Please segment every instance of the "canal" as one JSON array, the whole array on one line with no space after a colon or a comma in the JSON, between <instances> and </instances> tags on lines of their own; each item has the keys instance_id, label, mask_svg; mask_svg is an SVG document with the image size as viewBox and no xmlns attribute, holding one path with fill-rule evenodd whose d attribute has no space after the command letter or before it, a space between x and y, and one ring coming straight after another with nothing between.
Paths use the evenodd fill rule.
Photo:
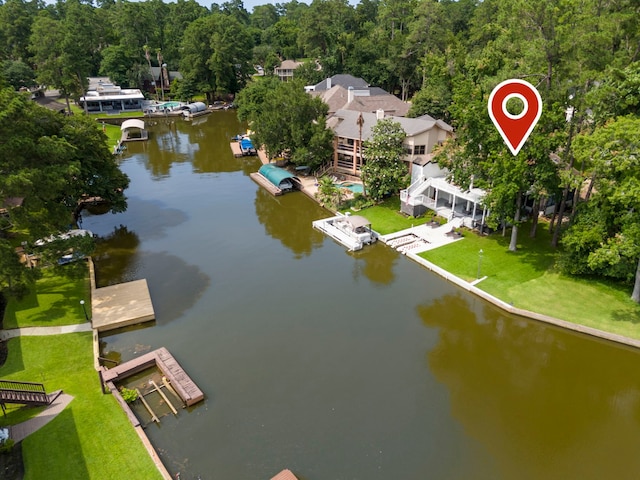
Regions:
<instances>
[{"instance_id":1,"label":"canal","mask_svg":"<svg viewBox=\"0 0 640 480\"><path fill-rule=\"evenodd\" d=\"M83 225L101 237L95 259L99 287L146 277L157 316L154 324L101 337L103 354L124 360L165 345L207 396L204 403L148 426L146 431L172 475L180 473L182 478L250 480L267 479L288 467L302 480L581 479L637 479L640 474L640 401L638 353L628 348L508 315L444 281L380 243L353 254L311 228L311 222L329 214L301 192L273 198L248 177L261 166L256 158L233 158L228 139L244 129L232 112L216 112L191 122L163 119L150 126L150 142L129 144L120 166L131 178L128 210L121 214L85 214ZM540 302L553 302L553 292Z\"/></svg>"}]
</instances>

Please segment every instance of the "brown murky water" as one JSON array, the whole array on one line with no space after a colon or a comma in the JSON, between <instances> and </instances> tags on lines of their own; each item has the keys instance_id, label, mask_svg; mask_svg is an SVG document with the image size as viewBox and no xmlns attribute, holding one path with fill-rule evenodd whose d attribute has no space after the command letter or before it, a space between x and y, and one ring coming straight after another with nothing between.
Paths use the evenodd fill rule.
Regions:
<instances>
[{"instance_id":1,"label":"brown murky water","mask_svg":"<svg viewBox=\"0 0 640 480\"><path fill-rule=\"evenodd\" d=\"M97 263L98 283L104 285L146 277L157 314L156 324L104 337L106 353L126 360L150 348L167 347L207 395L205 403L149 426L147 432L173 475L180 471L182 479L267 479L286 467L305 480L387 479L640 479L640 398L638 353L630 349L507 315L450 285L380 243L353 255L312 229L311 222L329 214L299 192L274 199L247 176L260 167L257 159L232 157L228 138L243 130L232 112L219 112L189 123L180 120L156 122L148 144L130 145L121 167L131 178L128 212L117 215L84 215L84 225L102 238Z\"/></svg>"}]
</instances>

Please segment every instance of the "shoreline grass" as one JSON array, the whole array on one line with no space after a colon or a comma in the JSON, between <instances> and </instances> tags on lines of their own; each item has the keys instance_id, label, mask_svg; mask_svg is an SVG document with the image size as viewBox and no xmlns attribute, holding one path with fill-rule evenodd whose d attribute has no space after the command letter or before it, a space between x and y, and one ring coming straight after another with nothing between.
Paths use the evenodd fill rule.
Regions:
<instances>
[{"instance_id":1,"label":"shoreline grass","mask_svg":"<svg viewBox=\"0 0 640 480\"><path fill-rule=\"evenodd\" d=\"M48 424L25 439L22 444L26 480L30 479L49 478L54 471L56 478L90 478L95 479L132 478L159 479L161 476L131 425L125 414L112 396L102 394L92 359L92 333L75 333L51 336L17 337L8 341L9 355L7 361L0 369L0 377L10 380L41 382L49 392L60 389L74 397L69 406ZM7 417L0 419L0 425L14 424L25 419L25 414L16 409L8 413Z\"/></svg>"},{"instance_id":2,"label":"shoreline grass","mask_svg":"<svg viewBox=\"0 0 640 480\"><path fill-rule=\"evenodd\" d=\"M69 406L48 424L22 441L22 450L26 479L49 478L53 472L57 478L90 478L94 479L131 478L160 479L160 474L127 417L113 396L103 395L93 361L93 338L91 332L46 336L22 336L11 339L7 342L8 355L5 363L0 368L0 379L43 383L48 393L59 389L75 397ZM59 276L52 270L44 270L42 279L38 280L32 292L20 300L8 299L4 320L4 328L61 325L86 322L80 303L81 299L90 301L88 276L78 279ZM34 408L14 405L8 407L6 416L0 417L0 427L14 425L37 415L44 407Z\"/></svg>"},{"instance_id":3,"label":"shoreline grass","mask_svg":"<svg viewBox=\"0 0 640 480\"><path fill-rule=\"evenodd\" d=\"M551 237L547 223L541 218L535 239L529 236L530 224L521 225L516 252L509 252L510 229L504 237L499 232L484 237L468 230L464 230L464 240L456 242L418 254L423 258L466 281L470 281L487 276L475 286L516 307L635 339L640 339L640 306L631 300L631 286L605 279L577 277L562 274L556 267L559 250L551 247ZM408 217L400 213L400 199L395 197L373 207L369 207L359 212L371 222L373 229L383 235L426 223L433 216L429 214L419 218Z\"/></svg>"},{"instance_id":4,"label":"shoreline grass","mask_svg":"<svg viewBox=\"0 0 640 480\"><path fill-rule=\"evenodd\" d=\"M43 327L79 324L86 322L83 311L80 304L80 300L85 300L88 313L90 309L90 287L88 278L70 278L58 276L50 269L43 269L43 276L36 283L29 293L21 299L9 298L7 304L2 325L4 329L31 327Z\"/></svg>"},{"instance_id":5,"label":"shoreline grass","mask_svg":"<svg viewBox=\"0 0 640 480\"><path fill-rule=\"evenodd\" d=\"M604 279L575 277L562 274L555 266L559 252L550 246L551 238L545 223L540 223L535 240L529 237L529 225L524 225L520 230L518 238L518 251L508 252L509 235L503 237L499 232L485 237L470 231L464 231L464 239L418 255L468 282L487 276L476 287L516 307L636 339L640 339L640 306L630 299L631 291L629 286Z\"/></svg>"}]
</instances>

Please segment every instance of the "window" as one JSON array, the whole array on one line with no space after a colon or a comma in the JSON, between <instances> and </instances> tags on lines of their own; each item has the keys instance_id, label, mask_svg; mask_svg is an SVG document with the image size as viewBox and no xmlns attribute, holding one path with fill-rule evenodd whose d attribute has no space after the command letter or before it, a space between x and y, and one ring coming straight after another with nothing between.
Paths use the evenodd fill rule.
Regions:
<instances>
[{"instance_id":1,"label":"window","mask_svg":"<svg viewBox=\"0 0 640 480\"><path fill-rule=\"evenodd\" d=\"M424 145L415 145L414 148L413 154L416 155L418 155L425 154L426 150L426 146Z\"/></svg>"}]
</instances>

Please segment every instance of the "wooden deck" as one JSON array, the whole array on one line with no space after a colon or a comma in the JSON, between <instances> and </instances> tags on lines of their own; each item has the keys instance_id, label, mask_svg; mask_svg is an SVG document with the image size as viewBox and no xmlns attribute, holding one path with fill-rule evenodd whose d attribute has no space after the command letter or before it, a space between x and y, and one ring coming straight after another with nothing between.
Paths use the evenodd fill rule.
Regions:
<instances>
[{"instance_id":1,"label":"wooden deck","mask_svg":"<svg viewBox=\"0 0 640 480\"><path fill-rule=\"evenodd\" d=\"M230 143L230 147L235 158L236 157L242 157L243 155L240 147L240 143L236 141L234 141Z\"/></svg>"},{"instance_id":2,"label":"wooden deck","mask_svg":"<svg viewBox=\"0 0 640 480\"><path fill-rule=\"evenodd\" d=\"M283 191L274 185L262 175L258 172L254 172L250 173L250 177L259 185L267 190L267 191L275 196L283 195Z\"/></svg>"},{"instance_id":3,"label":"wooden deck","mask_svg":"<svg viewBox=\"0 0 640 480\"><path fill-rule=\"evenodd\" d=\"M155 315L146 279L129 282L95 289L92 293L92 322L93 328L100 332L154 320Z\"/></svg>"},{"instance_id":4,"label":"wooden deck","mask_svg":"<svg viewBox=\"0 0 640 480\"><path fill-rule=\"evenodd\" d=\"M107 370L102 370L102 378L105 383L118 381L152 367L157 366L187 406L193 405L204 399L203 393L186 373L167 349L163 347Z\"/></svg>"}]
</instances>

